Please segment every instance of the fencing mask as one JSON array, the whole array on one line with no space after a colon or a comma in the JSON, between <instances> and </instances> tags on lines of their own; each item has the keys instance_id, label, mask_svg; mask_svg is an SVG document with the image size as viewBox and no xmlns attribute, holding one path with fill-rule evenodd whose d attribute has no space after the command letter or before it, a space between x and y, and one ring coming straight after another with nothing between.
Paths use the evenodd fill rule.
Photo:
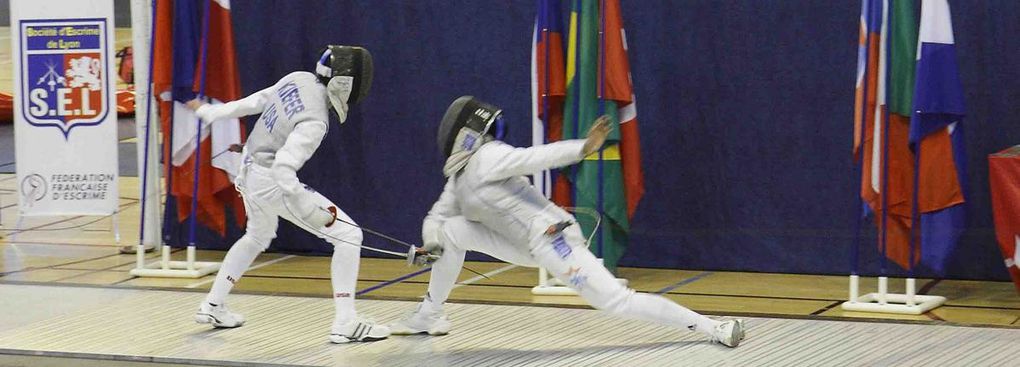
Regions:
<instances>
[{"instance_id":1,"label":"fencing mask","mask_svg":"<svg viewBox=\"0 0 1020 367\"><path fill-rule=\"evenodd\" d=\"M495 106L476 99L472 96L462 96L457 99L448 107L440 124L437 139L437 145L446 158L459 151L472 151L485 142L486 135L496 139L502 139L506 129L502 116L502 110Z\"/></svg>"},{"instance_id":2,"label":"fencing mask","mask_svg":"<svg viewBox=\"0 0 1020 367\"><path fill-rule=\"evenodd\" d=\"M348 105L357 104L366 97L371 87L373 76L373 64L370 52L362 47L353 46L329 45L321 53L315 68L315 73L318 77L320 82L326 86L327 95L342 124L346 120Z\"/></svg>"}]
</instances>

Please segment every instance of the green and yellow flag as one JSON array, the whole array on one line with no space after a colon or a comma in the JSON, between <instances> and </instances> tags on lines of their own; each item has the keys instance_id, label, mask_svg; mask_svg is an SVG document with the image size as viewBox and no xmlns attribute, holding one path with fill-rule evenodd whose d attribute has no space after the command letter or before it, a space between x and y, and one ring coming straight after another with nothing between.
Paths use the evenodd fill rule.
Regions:
<instances>
[{"instance_id":1,"label":"green and yellow flag","mask_svg":"<svg viewBox=\"0 0 1020 367\"><path fill-rule=\"evenodd\" d=\"M576 166L566 169L572 183L574 207L595 208L602 216L600 232L596 233L590 245L593 252L604 260L606 267L615 272L618 261L626 249L630 227L629 221L643 193L643 175L641 170L639 142L635 107L619 4L619 0L573 0L569 25L567 67L567 95L564 105L563 138L584 138L593 122L601 115L609 115L616 124L603 150L586 158ZM577 218L586 236L591 234L595 226L596 219L579 213Z\"/></svg>"}]
</instances>

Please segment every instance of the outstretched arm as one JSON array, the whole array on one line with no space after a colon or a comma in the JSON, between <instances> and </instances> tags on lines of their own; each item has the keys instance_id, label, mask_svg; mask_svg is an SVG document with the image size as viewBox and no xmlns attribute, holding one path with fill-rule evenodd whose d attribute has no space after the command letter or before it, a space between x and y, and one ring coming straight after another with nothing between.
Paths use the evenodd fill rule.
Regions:
<instances>
[{"instance_id":1,"label":"outstretched arm","mask_svg":"<svg viewBox=\"0 0 1020 367\"><path fill-rule=\"evenodd\" d=\"M207 123L228 118L235 118L260 113L262 112L267 102L271 87L269 87L244 98L226 103L217 105L212 105L196 99L187 102L187 106L196 112L197 116Z\"/></svg>"},{"instance_id":2,"label":"outstretched arm","mask_svg":"<svg viewBox=\"0 0 1020 367\"><path fill-rule=\"evenodd\" d=\"M489 169L485 174L485 179L491 181L500 180L515 176L528 175L544 170L561 167L579 162L586 156L595 152L602 146L611 129L609 116L601 116L589 131L587 138L583 140L578 139L561 141L553 143L524 148L516 148L502 144L485 151L483 159L489 160L486 165Z\"/></svg>"},{"instance_id":3,"label":"outstretched arm","mask_svg":"<svg viewBox=\"0 0 1020 367\"><path fill-rule=\"evenodd\" d=\"M478 152L472 159L485 159L485 166L484 180L489 181L496 181L515 176L530 175L545 170L565 166L579 162L584 157L582 148L584 144L584 140L575 139L556 142L537 146L516 148L505 144L500 144Z\"/></svg>"}]
</instances>

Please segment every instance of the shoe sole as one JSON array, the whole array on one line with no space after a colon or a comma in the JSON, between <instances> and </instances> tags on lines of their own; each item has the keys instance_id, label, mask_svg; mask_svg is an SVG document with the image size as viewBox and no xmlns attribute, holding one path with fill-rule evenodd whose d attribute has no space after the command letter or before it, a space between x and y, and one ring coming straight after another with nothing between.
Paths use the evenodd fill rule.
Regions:
<instances>
[{"instance_id":1,"label":"shoe sole","mask_svg":"<svg viewBox=\"0 0 1020 367\"><path fill-rule=\"evenodd\" d=\"M242 326L243 322L238 323L234 325L227 325L222 323L212 315L199 313L195 315L194 319L197 323L202 324L210 324L216 328L234 328Z\"/></svg>"},{"instance_id":2,"label":"shoe sole","mask_svg":"<svg viewBox=\"0 0 1020 367\"><path fill-rule=\"evenodd\" d=\"M391 335L419 335L426 334L432 336L443 336L448 334L449 330L444 331L435 329L429 330L395 330L391 328Z\"/></svg>"},{"instance_id":3,"label":"shoe sole","mask_svg":"<svg viewBox=\"0 0 1020 367\"><path fill-rule=\"evenodd\" d=\"M733 341L734 339L733 345L726 345L731 348L735 348L741 343L744 338L745 334L743 322L742 320L736 320L732 334L734 336Z\"/></svg>"},{"instance_id":4,"label":"shoe sole","mask_svg":"<svg viewBox=\"0 0 1020 367\"><path fill-rule=\"evenodd\" d=\"M366 337L359 340L350 339L345 336L338 334L330 334L330 342L334 344L345 344L357 342L372 342L384 340L389 337Z\"/></svg>"}]
</instances>

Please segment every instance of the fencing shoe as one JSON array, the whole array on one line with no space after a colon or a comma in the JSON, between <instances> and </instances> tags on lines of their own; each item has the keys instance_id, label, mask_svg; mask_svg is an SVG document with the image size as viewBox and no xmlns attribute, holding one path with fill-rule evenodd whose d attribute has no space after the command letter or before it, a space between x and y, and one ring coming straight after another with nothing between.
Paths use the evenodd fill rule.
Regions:
<instances>
[{"instance_id":1,"label":"fencing shoe","mask_svg":"<svg viewBox=\"0 0 1020 367\"><path fill-rule=\"evenodd\" d=\"M368 342L386 339L391 334L389 326L377 325L371 322L355 319L342 324L334 323L329 338L332 343L339 344L354 342Z\"/></svg>"},{"instance_id":2,"label":"fencing shoe","mask_svg":"<svg viewBox=\"0 0 1020 367\"><path fill-rule=\"evenodd\" d=\"M242 326L245 321L244 317L239 314L231 312L222 304L218 305L213 305L207 302L203 302L200 307L199 311L195 315L195 322L203 324L211 324L217 328L232 328Z\"/></svg>"},{"instance_id":3,"label":"fencing shoe","mask_svg":"<svg viewBox=\"0 0 1020 367\"><path fill-rule=\"evenodd\" d=\"M712 337L712 341L720 343L728 347L733 348L737 347L744 337L744 329L743 320L730 320L722 323L715 327Z\"/></svg>"},{"instance_id":4,"label":"fencing shoe","mask_svg":"<svg viewBox=\"0 0 1020 367\"><path fill-rule=\"evenodd\" d=\"M391 325L393 334L402 335L408 335L424 333L435 336L444 335L448 334L451 329L451 324L445 315L438 313L423 312L420 304L415 312L411 313L408 317Z\"/></svg>"}]
</instances>

